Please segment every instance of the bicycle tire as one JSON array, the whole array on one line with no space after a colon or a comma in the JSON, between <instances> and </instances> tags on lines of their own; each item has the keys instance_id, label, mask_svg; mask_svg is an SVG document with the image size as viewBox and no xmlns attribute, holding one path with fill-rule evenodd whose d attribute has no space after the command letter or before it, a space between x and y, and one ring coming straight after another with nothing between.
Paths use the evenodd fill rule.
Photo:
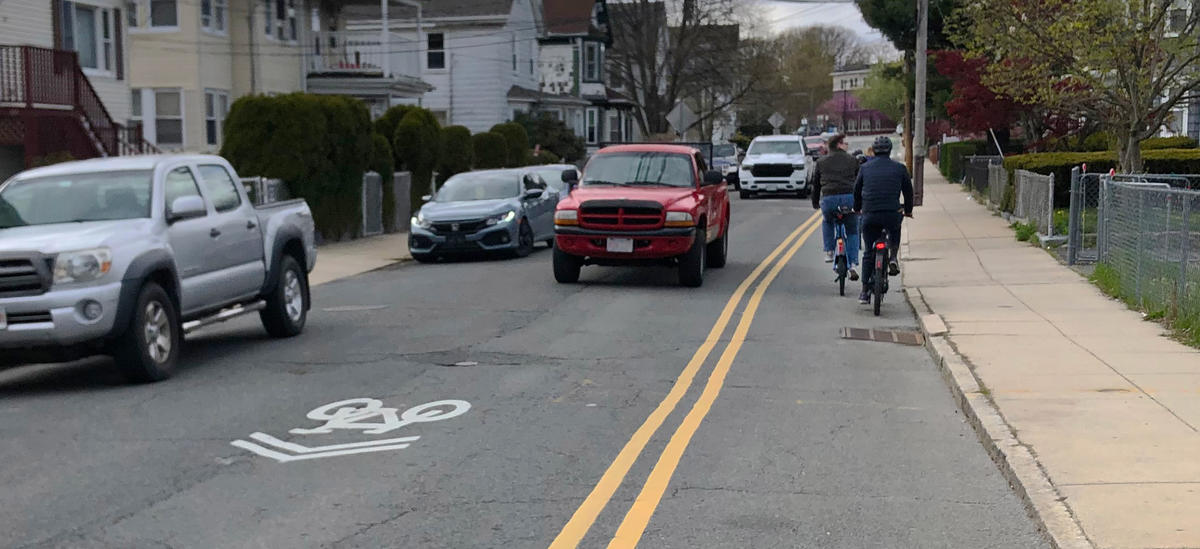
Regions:
<instances>
[{"instance_id":1,"label":"bicycle tire","mask_svg":"<svg viewBox=\"0 0 1200 549\"><path fill-rule=\"evenodd\" d=\"M873 306L873 311L875 316L879 316L881 312L882 296L885 290L887 273L885 269L887 264L887 254L885 250L882 254L884 261L877 261L877 265L875 270L873 283L874 287Z\"/></svg>"},{"instance_id":2,"label":"bicycle tire","mask_svg":"<svg viewBox=\"0 0 1200 549\"><path fill-rule=\"evenodd\" d=\"M839 287L839 295L844 297L845 284L847 276L847 258L843 255L839 255L835 260L837 280Z\"/></svg>"}]
</instances>

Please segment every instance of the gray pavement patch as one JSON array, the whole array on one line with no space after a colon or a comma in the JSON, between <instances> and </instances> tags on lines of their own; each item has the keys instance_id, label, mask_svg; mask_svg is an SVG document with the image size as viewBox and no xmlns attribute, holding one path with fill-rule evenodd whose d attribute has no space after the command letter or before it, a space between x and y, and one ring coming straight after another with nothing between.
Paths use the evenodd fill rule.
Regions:
<instances>
[{"instance_id":1,"label":"gray pavement patch","mask_svg":"<svg viewBox=\"0 0 1200 549\"><path fill-rule=\"evenodd\" d=\"M905 293L921 324L922 331L927 337L927 348L942 372L955 400L975 431L978 438L1015 491L1025 503L1028 512L1056 549L1094 549L1095 545L1087 537L1066 502L1066 497L1058 491L1028 446L1020 442L1015 433L965 360L953 347L945 335L932 335L931 331L938 328L925 321L935 316L918 288L906 288Z\"/></svg>"}]
</instances>

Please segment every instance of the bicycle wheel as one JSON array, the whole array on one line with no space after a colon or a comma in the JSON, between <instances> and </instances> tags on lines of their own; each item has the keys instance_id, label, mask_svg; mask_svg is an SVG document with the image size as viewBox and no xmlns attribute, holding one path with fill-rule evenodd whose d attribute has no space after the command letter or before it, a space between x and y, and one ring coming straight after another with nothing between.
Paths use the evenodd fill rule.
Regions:
<instances>
[{"instance_id":1,"label":"bicycle wheel","mask_svg":"<svg viewBox=\"0 0 1200 549\"><path fill-rule=\"evenodd\" d=\"M839 287L839 295L844 297L845 286L847 275L847 258L843 255L841 255L836 258L836 264L837 280Z\"/></svg>"},{"instance_id":2,"label":"bicycle wheel","mask_svg":"<svg viewBox=\"0 0 1200 549\"><path fill-rule=\"evenodd\" d=\"M873 311L875 316L879 316L881 311L882 297L885 291L886 285L886 275L887 255L885 251L881 250L876 252L878 256L882 256L882 259L877 259L873 282Z\"/></svg>"}]
</instances>

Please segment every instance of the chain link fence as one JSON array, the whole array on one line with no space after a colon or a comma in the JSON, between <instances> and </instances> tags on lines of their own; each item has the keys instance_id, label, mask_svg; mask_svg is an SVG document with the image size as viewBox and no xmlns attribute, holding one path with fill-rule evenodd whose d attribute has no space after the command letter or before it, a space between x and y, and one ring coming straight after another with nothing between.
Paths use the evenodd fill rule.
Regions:
<instances>
[{"instance_id":1,"label":"chain link fence","mask_svg":"<svg viewBox=\"0 0 1200 549\"><path fill-rule=\"evenodd\" d=\"M1200 191L1174 187L1164 182L1133 182L1104 178L1103 195L1104 221L1101 234L1100 261L1096 275L1099 283L1109 291L1151 314L1168 318L1200 320L1200 201Z\"/></svg>"},{"instance_id":2,"label":"chain link fence","mask_svg":"<svg viewBox=\"0 0 1200 549\"><path fill-rule=\"evenodd\" d=\"M1053 204L1054 174L1044 175L1024 170L1016 170L1013 175L1015 190L1015 200L1013 215L1035 225L1038 233L1045 236L1051 236L1055 233L1053 216L1054 212Z\"/></svg>"},{"instance_id":3,"label":"chain link fence","mask_svg":"<svg viewBox=\"0 0 1200 549\"><path fill-rule=\"evenodd\" d=\"M990 167L993 165L1003 165L1003 156L994 156L976 155L967 157L963 168L964 178L963 184L979 195L985 197L989 197L990 173Z\"/></svg>"},{"instance_id":4,"label":"chain link fence","mask_svg":"<svg viewBox=\"0 0 1200 549\"><path fill-rule=\"evenodd\" d=\"M1111 177L1104 174L1084 173L1078 168L1074 168L1071 173L1071 183L1069 189L1069 208L1065 210L1057 210L1056 219L1066 217L1068 233L1067 248L1067 264L1072 265L1083 263L1094 263L1100 258L1100 236L1106 219L1104 213L1106 206L1102 190L1104 182Z\"/></svg>"},{"instance_id":5,"label":"chain link fence","mask_svg":"<svg viewBox=\"0 0 1200 549\"><path fill-rule=\"evenodd\" d=\"M1008 185L1008 172L1002 163L994 163L988 165L988 200L993 207L1000 208L1003 206L1005 190Z\"/></svg>"}]
</instances>

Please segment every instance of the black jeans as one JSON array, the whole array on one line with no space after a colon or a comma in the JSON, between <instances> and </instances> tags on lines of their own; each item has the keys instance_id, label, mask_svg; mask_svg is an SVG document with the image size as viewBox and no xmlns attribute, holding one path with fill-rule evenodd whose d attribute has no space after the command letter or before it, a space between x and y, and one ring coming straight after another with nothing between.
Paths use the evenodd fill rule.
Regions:
<instances>
[{"instance_id":1,"label":"black jeans","mask_svg":"<svg viewBox=\"0 0 1200 549\"><path fill-rule=\"evenodd\" d=\"M888 212L865 212L862 218L863 256L862 265L863 292L869 291L872 286L875 263L875 253L874 244L881 236L885 228L889 234L889 257L894 261L899 247L903 214L896 212Z\"/></svg>"}]
</instances>

